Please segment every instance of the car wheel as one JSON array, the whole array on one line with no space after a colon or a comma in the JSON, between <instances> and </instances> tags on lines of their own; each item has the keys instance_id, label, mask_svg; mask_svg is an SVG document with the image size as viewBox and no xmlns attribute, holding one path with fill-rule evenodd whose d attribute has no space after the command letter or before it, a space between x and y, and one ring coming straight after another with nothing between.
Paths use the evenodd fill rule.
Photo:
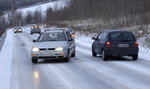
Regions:
<instances>
[{"instance_id":1,"label":"car wheel","mask_svg":"<svg viewBox=\"0 0 150 89\"><path fill-rule=\"evenodd\" d=\"M76 55L76 53L75 48L73 54L71 54L71 57L75 57Z\"/></svg>"},{"instance_id":2,"label":"car wheel","mask_svg":"<svg viewBox=\"0 0 150 89\"><path fill-rule=\"evenodd\" d=\"M133 55L132 58L133 60L137 60L138 59L138 55Z\"/></svg>"},{"instance_id":3,"label":"car wheel","mask_svg":"<svg viewBox=\"0 0 150 89\"><path fill-rule=\"evenodd\" d=\"M64 62L69 62L70 58L70 52L68 50L68 54L66 58L64 58Z\"/></svg>"},{"instance_id":4,"label":"car wheel","mask_svg":"<svg viewBox=\"0 0 150 89\"><path fill-rule=\"evenodd\" d=\"M92 56L95 57L98 55L95 53L93 46L92 49Z\"/></svg>"},{"instance_id":5,"label":"car wheel","mask_svg":"<svg viewBox=\"0 0 150 89\"><path fill-rule=\"evenodd\" d=\"M29 34L34 34L32 33L31 33Z\"/></svg>"},{"instance_id":6,"label":"car wheel","mask_svg":"<svg viewBox=\"0 0 150 89\"><path fill-rule=\"evenodd\" d=\"M37 63L38 61L38 59L33 59L32 57L32 63Z\"/></svg>"},{"instance_id":7,"label":"car wheel","mask_svg":"<svg viewBox=\"0 0 150 89\"><path fill-rule=\"evenodd\" d=\"M106 56L104 49L102 52L102 57L103 61L107 61L107 57L108 59L107 54Z\"/></svg>"},{"instance_id":8,"label":"car wheel","mask_svg":"<svg viewBox=\"0 0 150 89\"><path fill-rule=\"evenodd\" d=\"M69 58L65 58L64 61L65 62L69 62Z\"/></svg>"}]
</instances>

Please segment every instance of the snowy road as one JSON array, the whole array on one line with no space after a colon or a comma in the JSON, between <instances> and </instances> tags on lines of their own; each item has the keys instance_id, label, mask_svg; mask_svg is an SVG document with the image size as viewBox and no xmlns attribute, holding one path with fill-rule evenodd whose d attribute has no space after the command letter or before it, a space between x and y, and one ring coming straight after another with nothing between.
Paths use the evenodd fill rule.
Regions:
<instances>
[{"instance_id":1,"label":"snowy road","mask_svg":"<svg viewBox=\"0 0 150 89\"><path fill-rule=\"evenodd\" d=\"M33 44L32 40L38 37L38 35L36 34L30 35L28 31L23 31L23 33L14 34L12 30L8 33L12 35L12 47L12 58L8 61L12 61L7 63L11 63L10 72L10 88L6 88L9 89L150 89L150 62L145 60L131 61L131 58L110 58L110 61L105 62L103 61L102 60L100 56L96 57L92 57L91 54L91 48L89 47L89 43L86 43L86 41L82 41L79 36L78 38L77 36L76 43L76 54L77 54L75 58L71 58L70 62L67 63L59 61L51 60L48 61L40 60L38 64L32 64L30 54L31 48ZM1 85L2 84L1 82L5 83L5 81L6 80L0 80ZM6 75L2 73L1 73L0 77ZM2 88L0 84L0 89L4 89L4 85ZM0 69L2 69L1 67L0 65ZM6 85L7 87L7 84L3 84ZM7 81L6 79L7 83L9 79ZM27 30L29 29L24 29ZM1 57L0 60L1 62Z\"/></svg>"}]
</instances>

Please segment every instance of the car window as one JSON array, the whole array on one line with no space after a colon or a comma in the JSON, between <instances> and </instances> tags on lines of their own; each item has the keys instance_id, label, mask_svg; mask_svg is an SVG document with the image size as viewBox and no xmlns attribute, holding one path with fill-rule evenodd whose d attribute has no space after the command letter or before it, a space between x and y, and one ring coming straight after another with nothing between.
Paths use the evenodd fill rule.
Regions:
<instances>
[{"instance_id":1,"label":"car window","mask_svg":"<svg viewBox=\"0 0 150 89\"><path fill-rule=\"evenodd\" d=\"M128 41L135 40L135 38L131 32L112 32L110 35L110 40L115 41L122 41L120 40L124 41Z\"/></svg>"},{"instance_id":2,"label":"car window","mask_svg":"<svg viewBox=\"0 0 150 89\"><path fill-rule=\"evenodd\" d=\"M101 40L102 38L102 33L100 33L97 38L99 39L97 40Z\"/></svg>"},{"instance_id":3,"label":"car window","mask_svg":"<svg viewBox=\"0 0 150 89\"><path fill-rule=\"evenodd\" d=\"M107 33L105 32L104 32L101 37L101 40L104 40L102 41L106 40Z\"/></svg>"},{"instance_id":4,"label":"car window","mask_svg":"<svg viewBox=\"0 0 150 89\"><path fill-rule=\"evenodd\" d=\"M74 31L71 29L66 30L71 33Z\"/></svg>"},{"instance_id":5,"label":"car window","mask_svg":"<svg viewBox=\"0 0 150 89\"><path fill-rule=\"evenodd\" d=\"M66 37L64 33L62 32L51 32L49 33L43 33L38 40L39 42L44 41L66 41Z\"/></svg>"},{"instance_id":6,"label":"car window","mask_svg":"<svg viewBox=\"0 0 150 89\"><path fill-rule=\"evenodd\" d=\"M69 32L66 32L66 34L68 38L68 39L72 39L72 37Z\"/></svg>"}]
</instances>

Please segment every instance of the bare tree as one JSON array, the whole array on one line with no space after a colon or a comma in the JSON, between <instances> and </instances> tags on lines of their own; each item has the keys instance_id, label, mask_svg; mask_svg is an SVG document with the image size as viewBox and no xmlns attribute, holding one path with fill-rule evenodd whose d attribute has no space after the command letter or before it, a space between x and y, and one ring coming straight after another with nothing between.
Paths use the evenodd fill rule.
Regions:
<instances>
[{"instance_id":1,"label":"bare tree","mask_svg":"<svg viewBox=\"0 0 150 89\"><path fill-rule=\"evenodd\" d=\"M32 24L33 22L33 17L32 12L27 12L27 14L24 20L24 24Z\"/></svg>"}]
</instances>

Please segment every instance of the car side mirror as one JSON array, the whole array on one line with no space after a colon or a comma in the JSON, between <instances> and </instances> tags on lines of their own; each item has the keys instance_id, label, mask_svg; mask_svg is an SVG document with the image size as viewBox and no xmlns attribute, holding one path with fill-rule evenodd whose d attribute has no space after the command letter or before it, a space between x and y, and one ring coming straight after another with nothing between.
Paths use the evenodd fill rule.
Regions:
<instances>
[{"instance_id":1,"label":"car side mirror","mask_svg":"<svg viewBox=\"0 0 150 89\"><path fill-rule=\"evenodd\" d=\"M37 42L37 40L33 40L33 42Z\"/></svg>"},{"instance_id":2,"label":"car side mirror","mask_svg":"<svg viewBox=\"0 0 150 89\"><path fill-rule=\"evenodd\" d=\"M90 39L94 40L97 38L93 37Z\"/></svg>"},{"instance_id":3,"label":"car side mirror","mask_svg":"<svg viewBox=\"0 0 150 89\"><path fill-rule=\"evenodd\" d=\"M90 38L93 40L97 40L97 38L95 37Z\"/></svg>"}]
</instances>

